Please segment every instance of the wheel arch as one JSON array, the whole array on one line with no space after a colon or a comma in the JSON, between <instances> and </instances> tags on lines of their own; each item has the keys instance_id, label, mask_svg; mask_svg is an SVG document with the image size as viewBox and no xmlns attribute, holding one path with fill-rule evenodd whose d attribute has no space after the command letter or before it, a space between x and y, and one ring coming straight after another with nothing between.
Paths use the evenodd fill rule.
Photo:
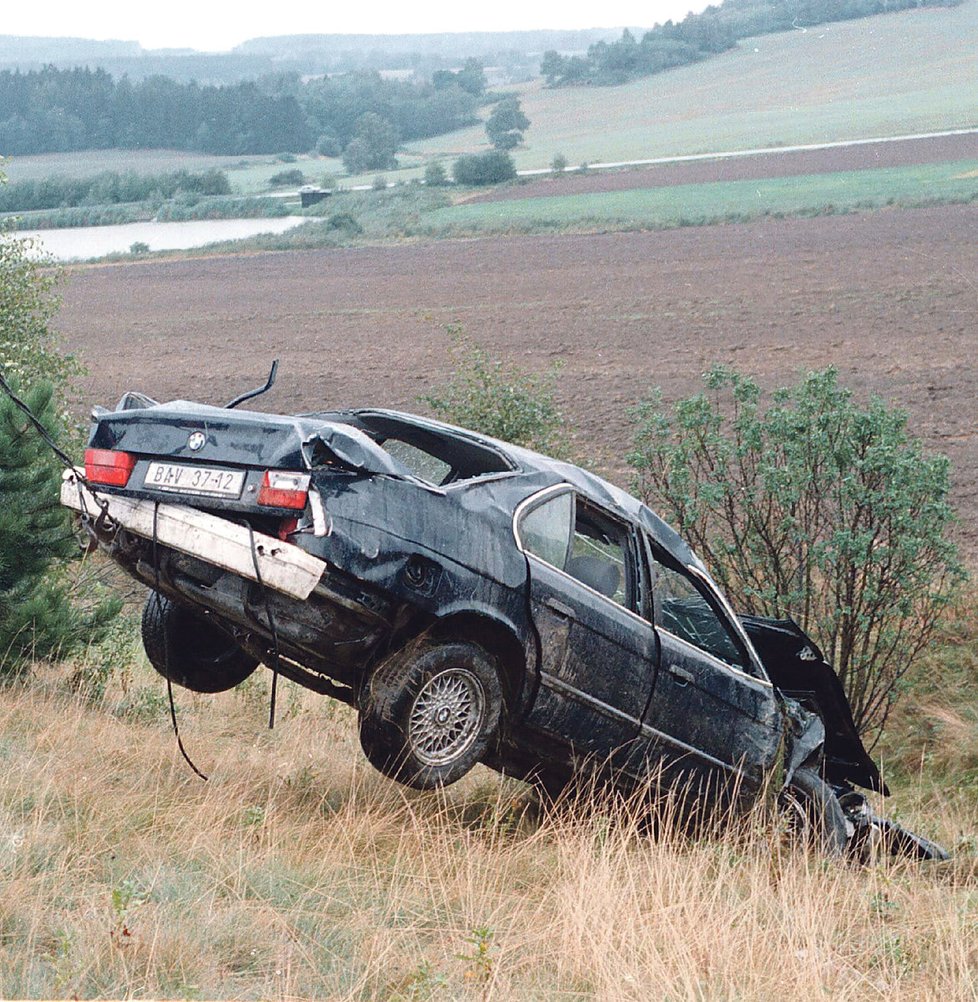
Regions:
<instances>
[{"instance_id":1,"label":"wheel arch","mask_svg":"<svg viewBox=\"0 0 978 1002\"><path fill-rule=\"evenodd\" d=\"M512 711L519 706L527 673L526 651L513 626L499 619L475 610L454 611L434 621L425 632L427 637L436 641L467 640L477 644L498 660L506 705L508 710Z\"/></svg>"}]
</instances>

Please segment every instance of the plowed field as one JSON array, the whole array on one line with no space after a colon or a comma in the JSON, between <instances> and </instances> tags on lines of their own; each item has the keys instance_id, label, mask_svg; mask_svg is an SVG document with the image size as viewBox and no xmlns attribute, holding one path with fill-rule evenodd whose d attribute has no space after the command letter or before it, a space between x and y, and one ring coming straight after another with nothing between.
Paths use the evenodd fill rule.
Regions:
<instances>
[{"instance_id":1,"label":"plowed field","mask_svg":"<svg viewBox=\"0 0 978 1002\"><path fill-rule=\"evenodd\" d=\"M629 442L628 408L655 385L670 399L698 389L700 373L714 361L730 363L772 387L794 379L800 371L833 364L861 398L875 392L910 411L914 433L952 457L963 533L970 553L978 552L978 435L976 429L978 378L978 207L947 207L641 233L526 237L134 263L76 269L67 287L59 326L91 372L84 383L85 404L111 404L125 389L138 388L161 400L177 397L220 403L263 380L272 357L282 359L278 384L261 406L281 410L369 404L418 409L417 395L438 385L451 371L445 325L457 322L494 355L535 371L561 360L561 396L582 453L622 480L621 457Z\"/></svg>"}]
</instances>

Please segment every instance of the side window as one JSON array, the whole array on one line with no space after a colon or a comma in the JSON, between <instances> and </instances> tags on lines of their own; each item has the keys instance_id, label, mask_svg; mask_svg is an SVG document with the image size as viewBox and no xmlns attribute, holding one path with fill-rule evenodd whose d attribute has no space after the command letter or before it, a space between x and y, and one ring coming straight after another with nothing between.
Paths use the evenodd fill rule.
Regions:
<instances>
[{"instance_id":1,"label":"side window","mask_svg":"<svg viewBox=\"0 0 978 1002\"><path fill-rule=\"evenodd\" d=\"M565 570L571 575L605 596L634 611L631 582L627 559L629 551L627 530L621 525L579 500L576 509L573 537L570 554Z\"/></svg>"},{"instance_id":2,"label":"side window","mask_svg":"<svg viewBox=\"0 0 978 1002\"><path fill-rule=\"evenodd\" d=\"M523 517L519 525L519 538L525 550L576 579L595 591L634 611L634 591L632 579L628 528L568 491L557 495L532 509Z\"/></svg>"},{"instance_id":3,"label":"side window","mask_svg":"<svg viewBox=\"0 0 978 1002\"><path fill-rule=\"evenodd\" d=\"M654 575L653 595L655 624L726 663L743 671L751 672L748 659L726 623L720 618L692 578L682 571L669 566L653 556L652 564Z\"/></svg>"},{"instance_id":4,"label":"side window","mask_svg":"<svg viewBox=\"0 0 978 1002\"><path fill-rule=\"evenodd\" d=\"M569 549L573 516L573 494L568 490L536 506L524 516L519 526L520 539L525 550L561 570L565 568Z\"/></svg>"}]
</instances>

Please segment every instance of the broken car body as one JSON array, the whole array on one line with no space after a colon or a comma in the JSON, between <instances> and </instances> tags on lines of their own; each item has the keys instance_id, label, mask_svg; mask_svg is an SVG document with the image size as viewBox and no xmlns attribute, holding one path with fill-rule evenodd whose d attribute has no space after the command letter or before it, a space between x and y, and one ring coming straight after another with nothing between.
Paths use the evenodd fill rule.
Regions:
<instances>
[{"instance_id":1,"label":"broken car body","mask_svg":"<svg viewBox=\"0 0 978 1002\"><path fill-rule=\"evenodd\" d=\"M379 409L336 411L290 417L126 394L114 411L96 410L83 476L67 476L61 500L82 514L89 533L128 573L153 589L143 620L143 639L152 664L172 681L202 692L231 688L264 663L301 685L351 704L359 712L361 744L370 762L390 777L421 789L455 781L479 761L555 792L583 772L628 789L647 785L690 791L698 811L755 800L771 783L831 850L840 850L873 833L889 833L891 846L920 858L940 858L941 849L874 816L856 786L885 792L877 769L860 741L838 679L812 641L792 623L736 616L698 558L675 532L639 501L581 468L425 418Z\"/></svg>"}]
</instances>

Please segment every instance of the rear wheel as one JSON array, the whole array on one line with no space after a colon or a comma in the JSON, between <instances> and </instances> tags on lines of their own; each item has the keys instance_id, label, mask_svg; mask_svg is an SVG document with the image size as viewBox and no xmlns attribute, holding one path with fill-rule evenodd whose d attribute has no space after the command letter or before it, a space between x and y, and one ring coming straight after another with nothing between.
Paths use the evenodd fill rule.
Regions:
<instances>
[{"instance_id":1,"label":"rear wheel","mask_svg":"<svg viewBox=\"0 0 978 1002\"><path fill-rule=\"evenodd\" d=\"M467 641L411 645L375 669L360 705L360 743L370 763L385 775L415 788L428 789L456 782L483 758L498 730L503 697L498 667L494 658L480 647Z\"/></svg>"},{"instance_id":2,"label":"rear wheel","mask_svg":"<svg viewBox=\"0 0 978 1002\"><path fill-rule=\"evenodd\" d=\"M234 688L252 674L258 665L258 660L238 646L229 632L209 618L201 615L158 594L152 593L147 600L142 617L142 641L148 657L155 670L176 684L199 693L215 693Z\"/></svg>"}]
</instances>

